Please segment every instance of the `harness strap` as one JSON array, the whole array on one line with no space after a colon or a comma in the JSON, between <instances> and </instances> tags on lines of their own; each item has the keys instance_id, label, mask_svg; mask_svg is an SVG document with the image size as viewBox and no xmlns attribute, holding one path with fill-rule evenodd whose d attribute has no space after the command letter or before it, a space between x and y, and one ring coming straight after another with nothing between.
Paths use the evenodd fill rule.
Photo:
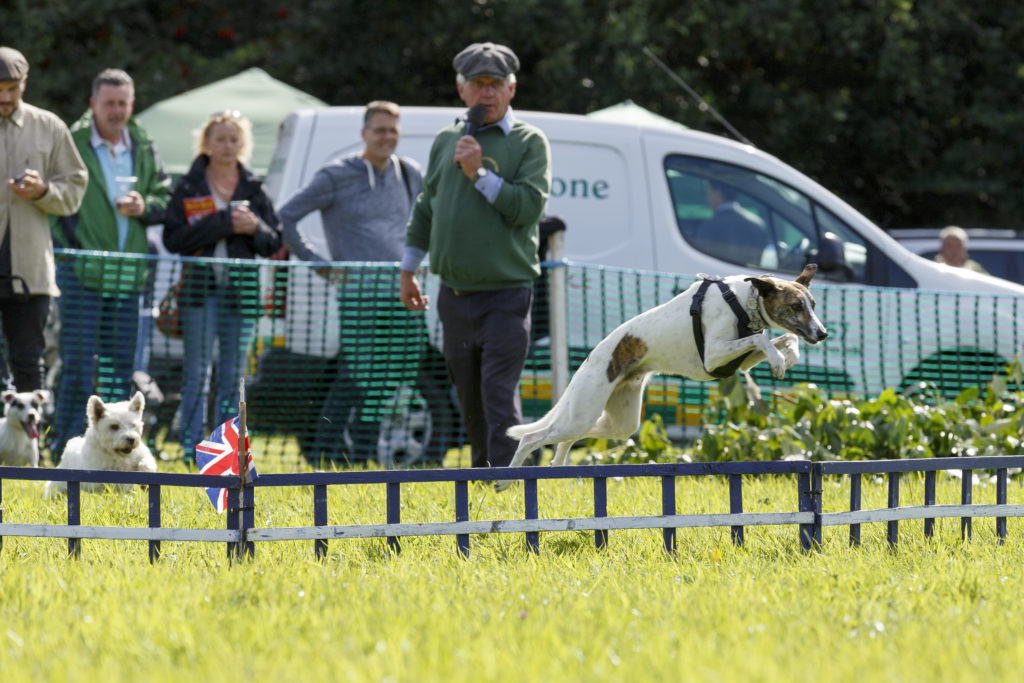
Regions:
<instances>
[{"instance_id":1,"label":"harness strap","mask_svg":"<svg viewBox=\"0 0 1024 683\"><path fill-rule=\"evenodd\" d=\"M754 335L755 331L751 329L749 316L731 288L725 284L721 277L711 276L702 276L702 282L691 302L690 311L695 340L701 362L704 366L705 352L705 339L702 320L702 310L704 297L709 286L713 283L718 287L724 299L738 319L738 339ZM749 351L741 356L718 368L710 369L705 366L705 370L713 377L720 379L733 375L738 369L741 364L753 351Z\"/></svg>"}]
</instances>

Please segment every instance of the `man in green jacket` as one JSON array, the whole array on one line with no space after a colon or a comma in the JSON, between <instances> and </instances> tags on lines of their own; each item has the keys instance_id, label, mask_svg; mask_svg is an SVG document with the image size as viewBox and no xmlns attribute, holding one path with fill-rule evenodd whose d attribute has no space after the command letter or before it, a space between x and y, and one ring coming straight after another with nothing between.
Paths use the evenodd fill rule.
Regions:
<instances>
[{"instance_id":1,"label":"man in green jacket","mask_svg":"<svg viewBox=\"0 0 1024 683\"><path fill-rule=\"evenodd\" d=\"M170 182L152 140L133 117L134 85L130 75L119 69L105 69L93 81L90 109L71 128L72 136L89 172L89 185L78 214L52 220L51 227L56 246L94 251L148 254L147 225L161 223L170 195ZM104 256L79 256L59 262L56 276L62 292L60 349L61 373L57 396L52 456L59 457L67 440L84 432L86 399L94 392L106 401L126 400L130 395L139 320L139 298L149 272L148 261Z\"/></svg>"},{"instance_id":2,"label":"man in green jacket","mask_svg":"<svg viewBox=\"0 0 1024 683\"><path fill-rule=\"evenodd\" d=\"M519 383L529 345L532 286L540 272L538 254L538 223L544 214L551 184L551 157L548 141L540 130L515 118L510 105L515 93L519 60L510 48L489 42L469 45L453 59L459 96L467 106L484 108L483 125L459 121L439 132L431 149L427 174L409 225L400 276L400 298L411 310L425 310L428 302L414 274L428 250L431 269L443 282L438 297L438 312L444 329L443 350L449 373L456 388L475 467L508 466L518 444L506 435L506 429L521 422Z\"/></svg>"}]
</instances>

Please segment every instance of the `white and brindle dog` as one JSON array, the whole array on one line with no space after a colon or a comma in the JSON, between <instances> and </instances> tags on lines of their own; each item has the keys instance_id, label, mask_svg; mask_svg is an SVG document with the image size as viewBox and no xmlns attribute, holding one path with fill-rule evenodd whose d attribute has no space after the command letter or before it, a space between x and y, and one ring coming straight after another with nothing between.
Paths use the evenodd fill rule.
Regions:
<instances>
[{"instance_id":1,"label":"white and brindle dog","mask_svg":"<svg viewBox=\"0 0 1024 683\"><path fill-rule=\"evenodd\" d=\"M811 264L792 282L771 276L711 278L705 276L673 299L624 322L595 347L577 371L557 404L540 421L511 427L506 434L520 442L510 466L520 466L529 453L544 446L558 444L551 465L568 465L569 449L575 441L586 438L627 439L641 424L642 397L646 384L654 374L679 375L693 380L708 381L748 370L766 359L774 375L781 379L799 358L799 338L813 345L827 338L827 331L814 312L815 302L808 288L818 266ZM782 329L787 333L771 339L764 331L768 328ZM495 484L497 491L508 487L512 482L500 481Z\"/></svg>"}]
</instances>

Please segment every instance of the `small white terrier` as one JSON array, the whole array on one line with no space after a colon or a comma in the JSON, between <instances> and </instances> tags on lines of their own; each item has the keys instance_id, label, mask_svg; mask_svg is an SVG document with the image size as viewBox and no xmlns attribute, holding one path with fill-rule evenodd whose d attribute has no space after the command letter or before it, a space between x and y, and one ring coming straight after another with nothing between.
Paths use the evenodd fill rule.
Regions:
<instances>
[{"instance_id":1,"label":"small white terrier","mask_svg":"<svg viewBox=\"0 0 1024 683\"><path fill-rule=\"evenodd\" d=\"M89 398L87 406L88 426L84 436L71 439L65 447L58 469L66 469L157 472L156 462L142 438L145 400L142 392L137 392L129 401L105 404L99 397L94 395ZM133 488L128 484L83 483L80 488L85 491L100 491L111 485L124 491ZM48 498L55 494L66 493L67 484L62 481L49 481L44 495Z\"/></svg>"},{"instance_id":2,"label":"small white terrier","mask_svg":"<svg viewBox=\"0 0 1024 683\"><path fill-rule=\"evenodd\" d=\"M39 438L43 407L49 397L49 392L44 390L17 393L7 390L2 393L3 408L5 417L0 420L0 465L38 467L39 455Z\"/></svg>"}]
</instances>

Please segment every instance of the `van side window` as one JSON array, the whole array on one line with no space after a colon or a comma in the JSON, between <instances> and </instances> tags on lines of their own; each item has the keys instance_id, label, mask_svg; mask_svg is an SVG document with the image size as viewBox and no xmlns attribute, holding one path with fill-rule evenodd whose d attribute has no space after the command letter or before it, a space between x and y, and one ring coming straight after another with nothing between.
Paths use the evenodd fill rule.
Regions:
<instances>
[{"instance_id":1,"label":"van side window","mask_svg":"<svg viewBox=\"0 0 1024 683\"><path fill-rule=\"evenodd\" d=\"M807 263L819 263L819 276L838 282L867 282L869 249L858 233L811 199L780 181L741 167L701 158L672 155L665 158L664 166L681 236L693 247L716 258L735 264L782 273L798 274Z\"/></svg>"}]
</instances>

